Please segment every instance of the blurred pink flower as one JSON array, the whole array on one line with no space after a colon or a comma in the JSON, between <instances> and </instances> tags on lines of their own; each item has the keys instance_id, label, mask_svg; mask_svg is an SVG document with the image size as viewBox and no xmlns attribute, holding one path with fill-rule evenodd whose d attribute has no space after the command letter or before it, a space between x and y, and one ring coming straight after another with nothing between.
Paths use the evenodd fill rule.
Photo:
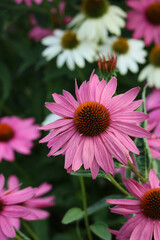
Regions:
<instances>
[{"instance_id":1,"label":"blurred pink flower","mask_svg":"<svg viewBox=\"0 0 160 240\"><path fill-rule=\"evenodd\" d=\"M29 213L22 218L29 221L34 220L39 220L47 218L50 215L48 211L42 209L50 207L55 205L55 201L54 203L55 198L56 197L52 196L43 197L41 196L47 193L52 189L52 185L45 182L36 188L33 188L35 192L34 196L26 201L24 201L22 205L28 209L29 211ZM14 189L19 190L19 186L20 186L18 179L16 176L13 175L9 177L8 182L8 188L10 189Z\"/></svg>"},{"instance_id":2,"label":"blurred pink flower","mask_svg":"<svg viewBox=\"0 0 160 240\"><path fill-rule=\"evenodd\" d=\"M132 8L132 9L133 10L128 12L127 23L127 29L132 30L134 30L133 37L137 39L144 38L145 44L148 45L152 43L153 40L155 44L160 44L160 1L158 0L127 0L126 2L128 6Z\"/></svg>"},{"instance_id":3,"label":"blurred pink flower","mask_svg":"<svg viewBox=\"0 0 160 240\"><path fill-rule=\"evenodd\" d=\"M29 212L28 208L22 206L23 202L28 200L33 197L33 196L35 192L31 187L26 188L22 190L11 188L8 190L6 190L2 187L4 187L5 180L3 175L1 173L0 178L0 239L2 240L6 240L9 238L16 238L16 234L14 228L19 229L19 218L25 217Z\"/></svg>"},{"instance_id":4,"label":"blurred pink flower","mask_svg":"<svg viewBox=\"0 0 160 240\"><path fill-rule=\"evenodd\" d=\"M32 118L22 119L16 116L10 117L5 116L7 117L4 117L0 118L0 160L1 162L3 158L8 161L13 161L15 160L15 156L14 151L18 152L22 154L26 154L27 155L31 153L31 149L33 146L33 140L37 139L40 135L40 133L38 129L38 125L34 125L34 119Z\"/></svg>"},{"instance_id":5,"label":"blurred pink flower","mask_svg":"<svg viewBox=\"0 0 160 240\"><path fill-rule=\"evenodd\" d=\"M130 137L130 136L139 137L149 137L150 135L147 131L135 124L143 121L149 117L145 114L140 112L134 112L134 110L138 108L142 102L142 100L140 100L133 102L139 92L139 88L134 88L123 94L112 97L116 90L117 84L117 80L114 76L107 84L103 78L101 82L96 74L92 74L88 82L84 81L78 90L77 82L75 85L75 91L78 102L74 98L69 92L63 90L63 95L61 95L54 93L53 96L55 103L46 103L46 107L52 112L62 117L63 118L40 128L43 130L52 130L47 136L40 141L40 143L48 142L47 146L51 149L48 156L55 156L61 154L65 155L65 168L69 171L76 171L84 164L85 169L91 169L92 177L96 178L100 167L107 173L114 174L113 156L124 165L128 164L127 159L129 157L129 150L139 155L139 151Z\"/></svg>"},{"instance_id":6,"label":"blurred pink flower","mask_svg":"<svg viewBox=\"0 0 160 240\"><path fill-rule=\"evenodd\" d=\"M34 15L30 15L30 22L33 26L33 27L30 31L28 37L36 41L37 42L41 40L43 38L50 35L54 35L54 33L53 29L48 28L44 28L38 25L38 23ZM72 19L73 18L65 16L65 11L66 3L62 1L62 2L59 3L59 13L61 17L63 22L65 25L69 23ZM59 26L59 22L57 14L57 10L54 8L51 9L53 23L57 29Z\"/></svg>"},{"instance_id":7,"label":"blurred pink flower","mask_svg":"<svg viewBox=\"0 0 160 240\"><path fill-rule=\"evenodd\" d=\"M16 4L20 4L24 1L24 2L27 6L31 6L32 5L32 1L36 3L37 4L41 4L43 0L16 0L15 1Z\"/></svg>"},{"instance_id":8,"label":"blurred pink flower","mask_svg":"<svg viewBox=\"0 0 160 240\"><path fill-rule=\"evenodd\" d=\"M147 139L148 141L148 143L152 156L157 159L160 160L160 90L156 89L154 89L148 96L146 100L146 107L149 117L147 123L148 121L147 127L148 131L151 131L151 137Z\"/></svg>"},{"instance_id":9,"label":"blurred pink flower","mask_svg":"<svg viewBox=\"0 0 160 240\"><path fill-rule=\"evenodd\" d=\"M123 240L151 240L153 235L155 240L159 240L160 232L160 209L159 205L160 199L160 189L159 180L153 169L149 173L149 184L145 183L146 184L141 185L136 181L134 179L130 179L125 181L125 185L128 190L134 197L139 200L123 199L107 199L106 202L112 204L116 204L116 207L111 208L111 212L118 214L124 215L129 214L134 214L134 216L129 218L129 220L123 225L119 231L109 230L116 235L116 239Z\"/></svg>"}]
</instances>

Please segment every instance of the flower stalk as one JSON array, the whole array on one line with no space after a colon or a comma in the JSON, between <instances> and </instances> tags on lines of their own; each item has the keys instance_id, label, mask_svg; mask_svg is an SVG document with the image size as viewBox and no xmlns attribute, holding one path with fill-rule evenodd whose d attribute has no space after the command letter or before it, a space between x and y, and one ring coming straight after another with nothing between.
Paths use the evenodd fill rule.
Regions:
<instances>
[{"instance_id":1,"label":"flower stalk","mask_svg":"<svg viewBox=\"0 0 160 240\"><path fill-rule=\"evenodd\" d=\"M130 167L131 171L135 173L135 175L139 178L142 183L145 183L146 181L141 174L137 169L131 162L128 158L127 162L128 160L128 166Z\"/></svg>"},{"instance_id":2,"label":"flower stalk","mask_svg":"<svg viewBox=\"0 0 160 240\"><path fill-rule=\"evenodd\" d=\"M86 227L88 238L89 240L93 240L92 237L91 231L90 230L88 217L87 212L87 201L85 187L84 180L82 176L79 177L81 187L82 197L83 204L84 214L85 225Z\"/></svg>"}]
</instances>

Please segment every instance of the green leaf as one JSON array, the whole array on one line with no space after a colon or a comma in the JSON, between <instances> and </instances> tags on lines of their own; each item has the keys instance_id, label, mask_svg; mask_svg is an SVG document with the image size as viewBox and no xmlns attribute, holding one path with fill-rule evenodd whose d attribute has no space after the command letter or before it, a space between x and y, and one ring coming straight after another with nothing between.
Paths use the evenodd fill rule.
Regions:
<instances>
[{"instance_id":1,"label":"green leaf","mask_svg":"<svg viewBox=\"0 0 160 240\"><path fill-rule=\"evenodd\" d=\"M96 223L90 226L91 230L95 235L104 240L111 240L111 235L108 231L107 228L108 230L108 226L104 223Z\"/></svg>"},{"instance_id":2,"label":"green leaf","mask_svg":"<svg viewBox=\"0 0 160 240\"><path fill-rule=\"evenodd\" d=\"M79 208L75 208L77 207L73 208L72 208L67 211L62 220L63 225L64 224L68 224L81 219L84 215L83 211Z\"/></svg>"},{"instance_id":3,"label":"green leaf","mask_svg":"<svg viewBox=\"0 0 160 240\"><path fill-rule=\"evenodd\" d=\"M71 175L76 176L80 176L87 177L91 178L92 176L91 171L89 170L82 170L75 172L71 172ZM106 178L107 176L103 171L99 171L98 176L97 174L97 178L104 178L104 174ZM108 180L110 181L109 177Z\"/></svg>"},{"instance_id":4,"label":"green leaf","mask_svg":"<svg viewBox=\"0 0 160 240\"><path fill-rule=\"evenodd\" d=\"M94 214L94 213L99 211L103 209L104 208L108 207L109 204L107 203L106 202L107 199L123 199L124 197L124 195L120 195L116 194L118 195L110 195L103 198L97 202L95 203L91 206L87 208L87 214L89 215Z\"/></svg>"}]
</instances>

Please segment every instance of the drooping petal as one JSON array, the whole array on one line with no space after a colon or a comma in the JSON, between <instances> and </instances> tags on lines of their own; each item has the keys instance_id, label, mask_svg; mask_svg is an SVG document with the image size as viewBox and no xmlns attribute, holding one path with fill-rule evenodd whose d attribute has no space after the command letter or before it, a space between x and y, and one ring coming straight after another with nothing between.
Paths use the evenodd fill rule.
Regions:
<instances>
[{"instance_id":1,"label":"drooping petal","mask_svg":"<svg viewBox=\"0 0 160 240\"><path fill-rule=\"evenodd\" d=\"M149 181L151 188L158 188L159 186L159 180L154 170L152 168L149 173Z\"/></svg>"}]
</instances>

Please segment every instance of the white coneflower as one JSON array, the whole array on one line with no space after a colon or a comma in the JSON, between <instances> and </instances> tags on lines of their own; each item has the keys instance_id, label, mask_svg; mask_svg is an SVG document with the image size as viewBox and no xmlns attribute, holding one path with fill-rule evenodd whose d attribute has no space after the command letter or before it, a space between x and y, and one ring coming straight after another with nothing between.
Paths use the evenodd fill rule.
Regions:
<instances>
[{"instance_id":1,"label":"white coneflower","mask_svg":"<svg viewBox=\"0 0 160 240\"><path fill-rule=\"evenodd\" d=\"M93 40L98 42L99 40L105 41L107 36L108 31L113 34L120 36L121 32L121 28L125 27L125 22L124 17L125 19L126 14L122 9L116 6L110 4L108 0L83 0L82 2L81 9L81 13L80 13L73 19L69 25L69 27L73 27L78 28L77 32L79 39L88 39L89 41Z\"/></svg>"},{"instance_id":2,"label":"white coneflower","mask_svg":"<svg viewBox=\"0 0 160 240\"><path fill-rule=\"evenodd\" d=\"M117 67L122 75L125 75L129 69L132 73L137 73L139 69L138 64L139 63L145 63L145 58L147 54L147 53L144 49L144 42L141 40L132 39L122 38L112 37L107 39L106 43L100 46L99 50L100 52L100 54L107 56L107 53L111 53L113 50L117 56Z\"/></svg>"},{"instance_id":3,"label":"white coneflower","mask_svg":"<svg viewBox=\"0 0 160 240\"><path fill-rule=\"evenodd\" d=\"M95 43L91 43L87 41L78 40L76 32L70 30L66 31L60 30L54 30L54 36L48 36L42 39L42 44L48 47L42 52L42 57L43 55L46 59L48 61L58 55L57 60L57 67L61 68L64 64L66 62L67 67L71 70L75 70L75 63L78 67L82 68L85 67L85 60L86 60L91 63L95 60L96 54L96 48L97 48Z\"/></svg>"},{"instance_id":4,"label":"white coneflower","mask_svg":"<svg viewBox=\"0 0 160 240\"><path fill-rule=\"evenodd\" d=\"M160 45L158 45L153 47L149 55L149 61L150 63L146 66L144 68L141 72L138 78L140 82L141 81L147 80L149 86L151 87L155 86L155 87L160 89Z\"/></svg>"}]
</instances>

